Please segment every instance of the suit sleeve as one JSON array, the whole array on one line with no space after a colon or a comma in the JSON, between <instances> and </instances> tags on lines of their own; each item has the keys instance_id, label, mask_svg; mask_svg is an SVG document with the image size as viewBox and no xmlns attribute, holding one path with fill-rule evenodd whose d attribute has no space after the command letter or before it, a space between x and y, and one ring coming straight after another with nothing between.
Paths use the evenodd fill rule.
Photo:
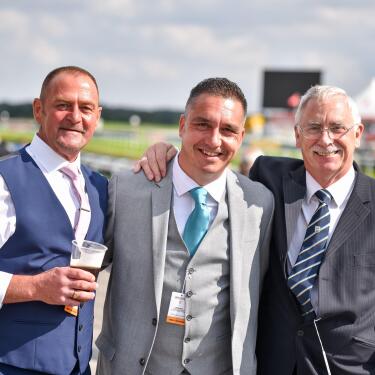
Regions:
<instances>
[{"instance_id":1,"label":"suit sleeve","mask_svg":"<svg viewBox=\"0 0 375 375\"><path fill-rule=\"evenodd\" d=\"M108 203L106 223L105 238L105 244L108 248L103 263L102 268L105 268L112 263L113 255L114 241L115 219L116 194L117 192L118 176L113 176L109 182L108 187Z\"/></svg>"}]
</instances>

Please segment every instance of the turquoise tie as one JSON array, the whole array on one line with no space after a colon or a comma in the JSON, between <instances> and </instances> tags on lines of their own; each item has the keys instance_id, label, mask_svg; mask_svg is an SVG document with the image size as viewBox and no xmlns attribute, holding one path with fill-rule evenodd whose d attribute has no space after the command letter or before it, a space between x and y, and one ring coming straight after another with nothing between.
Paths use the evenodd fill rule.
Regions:
<instances>
[{"instance_id":1,"label":"turquoise tie","mask_svg":"<svg viewBox=\"0 0 375 375\"><path fill-rule=\"evenodd\" d=\"M208 230L210 217L206 202L207 196L207 192L203 187L198 187L189 191L191 195L195 202L195 207L188 219L186 223L183 235L183 239L188 249L191 256L194 255L200 243Z\"/></svg>"}]
</instances>

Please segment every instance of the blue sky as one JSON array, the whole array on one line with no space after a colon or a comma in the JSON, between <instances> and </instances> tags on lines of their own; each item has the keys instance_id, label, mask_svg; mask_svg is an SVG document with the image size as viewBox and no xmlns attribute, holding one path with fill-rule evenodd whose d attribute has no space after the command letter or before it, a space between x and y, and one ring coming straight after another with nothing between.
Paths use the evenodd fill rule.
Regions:
<instances>
[{"instance_id":1,"label":"blue sky","mask_svg":"<svg viewBox=\"0 0 375 375\"><path fill-rule=\"evenodd\" d=\"M77 65L87 68L96 76L101 90L101 101L105 104L137 107L147 109L165 108L182 109L192 86L202 79L213 76L225 76L239 83L248 99L250 111L260 109L262 90L262 73L264 69L320 69L323 73L323 83L343 87L354 97L363 90L375 74L375 1L338 1L260 0L233 1L223 0L62 0L2 0L0 4L0 101L27 101L38 95L43 78L53 68L63 65Z\"/></svg>"}]
</instances>

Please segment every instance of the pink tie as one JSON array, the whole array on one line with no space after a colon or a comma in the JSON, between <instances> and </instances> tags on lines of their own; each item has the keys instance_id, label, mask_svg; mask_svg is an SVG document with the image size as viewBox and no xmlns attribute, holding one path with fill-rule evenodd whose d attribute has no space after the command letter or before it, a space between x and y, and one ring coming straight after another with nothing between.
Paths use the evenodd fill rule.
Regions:
<instances>
[{"instance_id":1,"label":"pink tie","mask_svg":"<svg viewBox=\"0 0 375 375\"><path fill-rule=\"evenodd\" d=\"M84 240L87 233L91 218L91 213L89 201L78 175L78 168L73 165L69 165L60 169L60 171L69 177L72 183L74 193L76 196L80 204L78 221L76 221L74 230L75 234L75 237L78 242L82 242Z\"/></svg>"}]
</instances>

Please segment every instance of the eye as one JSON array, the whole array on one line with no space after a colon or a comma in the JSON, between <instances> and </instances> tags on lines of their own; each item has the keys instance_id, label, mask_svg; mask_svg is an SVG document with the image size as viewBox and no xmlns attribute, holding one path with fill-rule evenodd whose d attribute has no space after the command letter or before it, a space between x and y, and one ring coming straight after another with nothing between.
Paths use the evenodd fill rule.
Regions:
<instances>
[{"instance_id":1,"label":"eye","mask_svg":"<svg viewBox=\"0 0 375 375\"><path fill-rule=\"evenodd\" d=\"M320 125L310 125L305 128L305 131L310 134L317 134L321 132L321 128Z\"/></svg>"},{"instance_id":2,"label":"eye","mask_svg":"<svg viewBox=\"0 0 375 375\"><path fill-rule=\"evenodd\" d=\"M209 124L206 122L198 122L195 124L197 128L201 129L205 129L208 128Z\"/></svg>"},{"instance_id":3,"label":"eye","mask_svg":"<svg viewBox=\"0 0 375 375\"><path fill-rule=\"evenodd\" d=\"M237 130L230 126L226 126L228 127L223 128L223 132L227 134L237 134L238 132Z\"/></svg>"},{"instance_id":4,"label":"eye","mask_svg":"<svg viewBox=\"0 0 375 375\"><path fill-rule=\"evenodd\" d=\"M87 105L85 106L81 106L80 108L83 113L90 113L95 109L91 106Z\"/></svg>"},{"instance_id":5,"label":"eye","mask_svg":"<svg viewBox=\"0 0 375 375\"><path fill-rule=\"evenodd\" d=\"M56 106L58 110L67 110L69 107L68 103L58 103Z\"/></svg>"},{"instance_id":6,"label":"eye","mask_svg":"<svg viewBox=\"0 0 375 375\"><path fill-rule=\"evenodd\" d=\"M330 131L333 133L338 134L344 133L347 129L345 126L341 125L334 125L330 127Z\"/></svg>"}]
</instances>

